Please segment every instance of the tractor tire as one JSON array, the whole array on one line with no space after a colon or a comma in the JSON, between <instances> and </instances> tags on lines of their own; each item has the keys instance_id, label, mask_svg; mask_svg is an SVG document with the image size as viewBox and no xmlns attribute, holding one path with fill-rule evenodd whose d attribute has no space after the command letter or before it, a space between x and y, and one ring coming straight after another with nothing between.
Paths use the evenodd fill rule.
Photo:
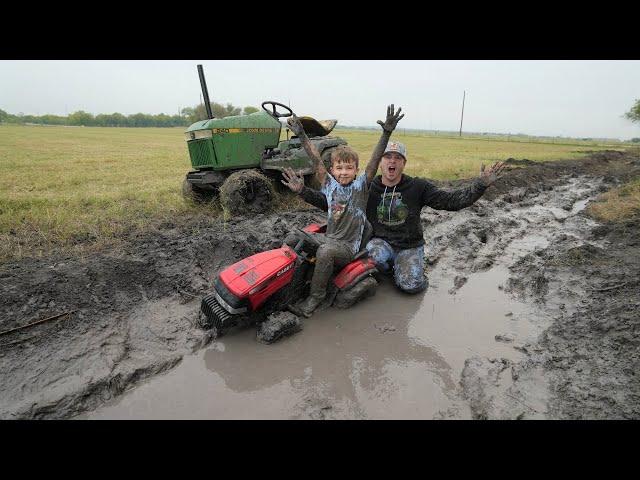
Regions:
<instances>
[{"instance_id":1,"label":"tractor tire","mask_svg":"<svg viewBox=\"0 0 640 480\"><path fill-rule=\"evenodd\" d=\"M214 195L212 191L203 190L196 187L192 184L185 178L182 185L182 195L186 201L200 204L202 203L206 203L212 200Z\"/></svg>"},{"instance_id":2,"label":"tractor tire","mask_svg":"<svg viewBox=\"0 0 640 480\"><path fill-rule=\"evenodd\" d=\"M366 298L375 295L378 283L373 277L366 277L348 290L338 292L332 306L338 308L345 309Z\"/></svg>"},{"instance_id":3,"label":"tractor tire","mask_svg":"<svg viewBox=\"0 0 640 480\"><path fill-rule=\"evenodd\" d=\"M221 204L226 213L232 216L266 212L271 208L274 202L276 194L275 189L270 179L261 173L255 170L241 170L230 175L226 180L220 189L219 195Z\"/></svg>"}]
</instances>

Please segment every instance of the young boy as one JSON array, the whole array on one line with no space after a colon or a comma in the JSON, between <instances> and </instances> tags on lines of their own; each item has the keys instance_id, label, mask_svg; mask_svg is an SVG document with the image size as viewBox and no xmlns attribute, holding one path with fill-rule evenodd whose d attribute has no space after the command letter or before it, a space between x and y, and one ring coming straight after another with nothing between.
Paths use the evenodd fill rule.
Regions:
<instances>
[{"instance_id":1,"label":"young boy","mask_svg":"<svg viewBox=\"0 0 640 480\"><path fill-rule=\"evenodd\" d=\"M328 220L326 234L313 234L319 245L316 254L316 259L309 297L290 308L296 314L309 317L325 298L327 285L335 267L342 267L349 263L360 249L362 236L366 221L366 209L369 187L376 173L382 156L392 133L404 115L400 115L401 108L394 114L394 104L387 108L386 120L376 122L382 126L383 132L363 173L358 175L359 162L358 155L353 149L347 146L337 146L332 153L329 176L317 149L309 140L298 118L294 114L288 121L289 127L300 140L305 150L314 163L317 180L322 187L320 192L304 186L304 179L289 168L283 172L283 183L293 191L302 195L307 202L317 206L322 205L328 212Z\"/></svg>"}]
</instances>

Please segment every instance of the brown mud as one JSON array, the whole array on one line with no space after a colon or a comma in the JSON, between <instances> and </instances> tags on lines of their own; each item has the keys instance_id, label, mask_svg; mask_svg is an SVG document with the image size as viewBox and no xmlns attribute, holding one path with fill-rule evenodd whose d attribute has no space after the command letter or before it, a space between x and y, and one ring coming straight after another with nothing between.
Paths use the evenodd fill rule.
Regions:
<instances>
[{"instance_id":1,"label":"brown mud","mask_svg":"<svg viewBox=\"0 0 640 480\"><path fill-rule=\"evenodd\" d=\"M289 418L640 418L639 344L640 340L640 219L617 224L599 224L585 214L584 207L600 193L640 175L640 159L632 154L601 152L584 159L532 165L522 159L509 161L513 166L474 206L456 213L423 209L430 289L422 295L406 296L383 282L376 295L347 310L331 308L303 321L303 330L268 346L257 341L255 328L215 339L197 326L200 299L209 291L212 279L221 268L248 255L278 246L288 231L316 220L321 212L311 209L200 223L185 221L145 235L132 234L124 248L80 258L63 257L31 259L0 265L0 332L73 309L77 313L0 337L0 418Z\"/></svg>"}]
</instances>

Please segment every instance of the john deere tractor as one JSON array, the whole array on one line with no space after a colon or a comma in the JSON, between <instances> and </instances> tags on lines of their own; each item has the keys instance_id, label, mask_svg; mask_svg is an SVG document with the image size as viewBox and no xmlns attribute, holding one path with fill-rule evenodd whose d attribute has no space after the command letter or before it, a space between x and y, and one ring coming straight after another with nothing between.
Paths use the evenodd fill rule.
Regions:
<instances>
[{"instance_id":1,"label":"john deere tractor","mask_svg":"<svg viewBox=\"0 0 640 480\"><path fill-rule=\"evenodd\" d=\"M287 126L278 119L292 116L293 112L288 106L272 101L262 102L262 111L247 115L213 118L202 66L197 65L208 119L191 124L185 133L190 158L193 169L187 174L183 184L183 193L189 200L204 201L219 194L222 207L232 214L258 213L267 210L271 205L276 194L275 186L280 186L281 173L287 166L304 174L308 183L313 183L314 164L302 147L299 139L295 135L291 139L287 128L287 140L280 141L281 130ZM329 136L336 124L336 120L318 121L310 117L299 117L310 141L318 148L324 162L328 164L331 152L336 146L348 143L341 138Z\"/></svg>"}]
</instances>

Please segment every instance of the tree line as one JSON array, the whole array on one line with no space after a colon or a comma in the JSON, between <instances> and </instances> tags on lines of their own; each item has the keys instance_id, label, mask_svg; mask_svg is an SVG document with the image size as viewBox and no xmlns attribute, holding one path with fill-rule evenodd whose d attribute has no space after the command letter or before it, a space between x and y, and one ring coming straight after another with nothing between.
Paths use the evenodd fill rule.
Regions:
<instances>
[{"instance_id":1,"label":"tree line","mask_svg":"<svg viewBox=\"0 0 640 480\"><path fill-rule=\"evenodd\" d=\"M168 115L162 113L154 115L141 113L126 115L118 113L96 115L80 110L65 116L47 114L38 116L21 114L15 115L6 112L0 109L0 123L32 124L53 125L83 126L118 127L186 127L197 121L207 119L205 105L202 103L194 107L188 107L181 109L180 114ZM259 109L251 106L242 108L233 106L230 102L225 105L210 102L214 118L221 118L239 115L247 115L259 111Z\"/></svg>"}]
</instances>

